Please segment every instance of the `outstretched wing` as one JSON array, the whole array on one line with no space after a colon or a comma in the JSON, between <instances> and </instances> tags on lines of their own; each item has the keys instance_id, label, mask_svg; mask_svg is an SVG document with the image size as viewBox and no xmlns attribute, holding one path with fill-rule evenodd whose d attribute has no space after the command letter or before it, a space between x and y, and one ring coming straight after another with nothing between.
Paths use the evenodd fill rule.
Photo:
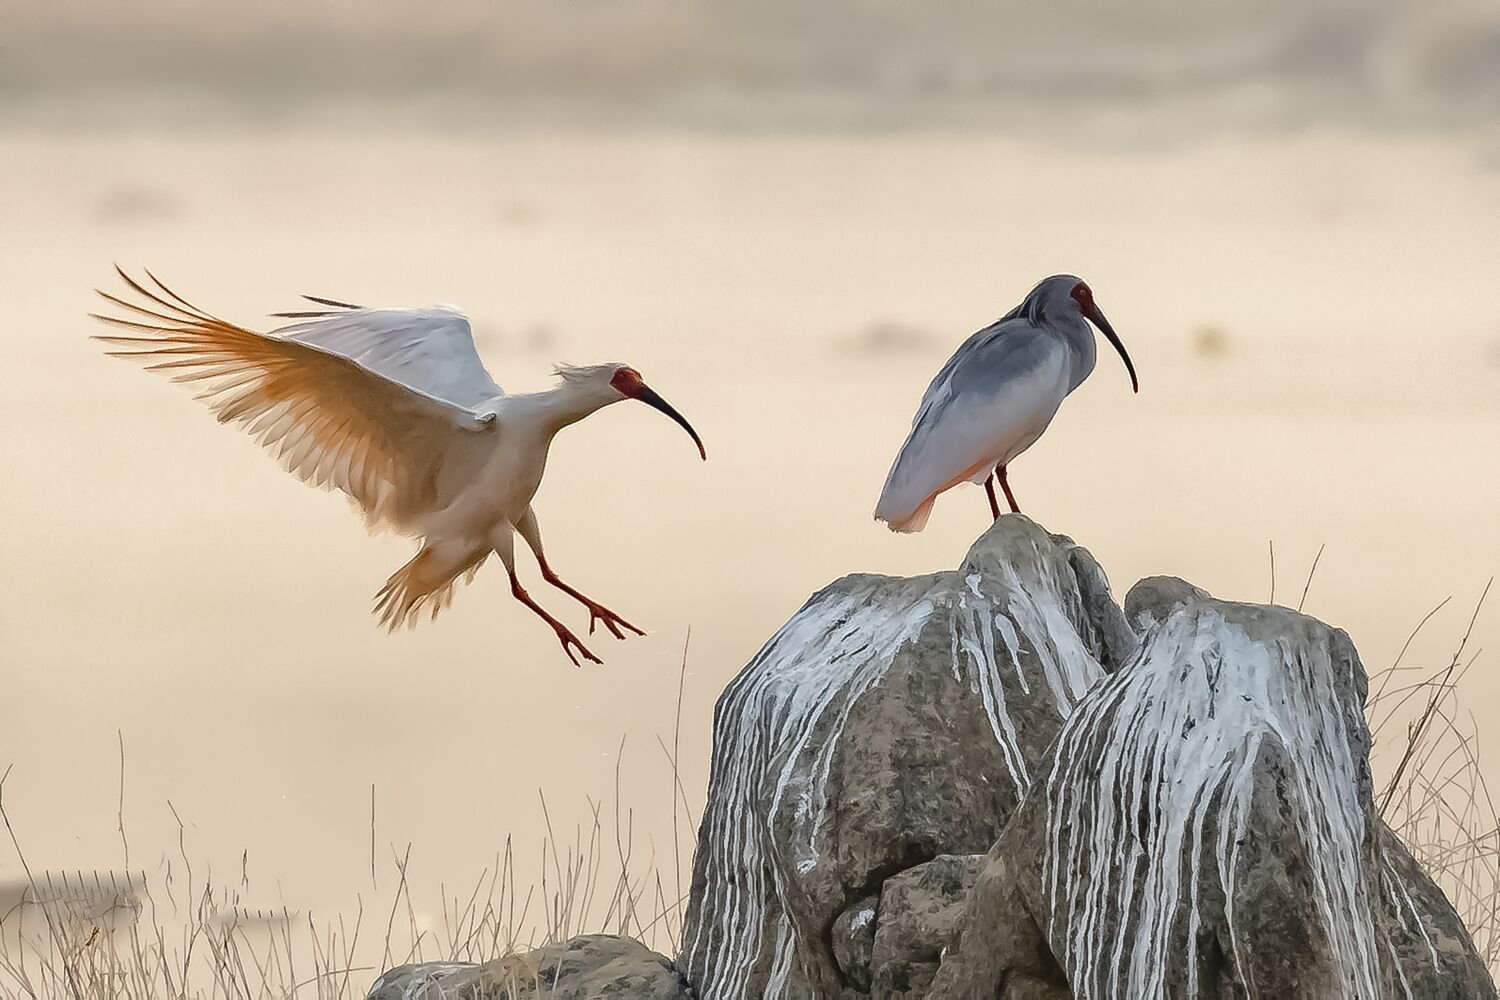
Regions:
<instances>
[{"instance_id":1,"label":"outstretched wing","mask_svg":"<svg viewBox=\"0 0 1500 1000\"><path fill-rule=\"evenodd\" d=\"M932 380L913 421L911 430L891 468L874 516L898 530L920 530L928 505L937 494L965 480L982 481L997 461L1005 461L1030 444L1043 431L1065 393L1068 370L1066 352L1051 338L1023 320L1003 320L969 337Z\"/></svg>"},{"instance_id":2,"label":"outstretched wing","mask_svg":"<svg viewBox=\"0 0 1500 1000\"><path fill-rule=\"evenodd\" d=\"M96 337L116 348L110 355L135 359L181 383L203 383L198 398L206 402L221 422L240 424L300 479L317 486L341 490L357 502L371 524L382 522L404 528L416 514L444 506L488 453L495 420L374 371L323 346L252 332L197 309L147 272L155 291L115 268L139 300L132 301L100 291L102 297L137 318L92 315L128 333Z\"/></svg>"},{"instance_id":3,"label":"outstretched wing","mask_svg":"<svg viewBox=\"0 0 1500 1000\"><path fill-rule=\"evenodd\" d=\"M274 314L303 321L275 330L273 334L347 356L369 370L434 397L472 410L504 393L485 368L477 352L469 322L460 310L442 306L420 309L370 309L306 295L309 300L330 308L323 310Z\"/></svg>"}]
</instances>

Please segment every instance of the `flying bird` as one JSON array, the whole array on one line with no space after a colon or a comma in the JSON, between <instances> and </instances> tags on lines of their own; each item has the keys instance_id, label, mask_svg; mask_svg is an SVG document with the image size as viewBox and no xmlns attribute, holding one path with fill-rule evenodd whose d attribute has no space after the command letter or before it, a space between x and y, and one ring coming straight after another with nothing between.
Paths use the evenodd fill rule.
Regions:
<instances>
[{"instance_id":1,"label":"flying bird","mask_svg":"<svg viewBox=\"0 0 1500 1000\"><path fill-rule=\"evenodd\" d=\"M964 341L931 382L913 420L911 430L890 470L873 517L897 532L918 532L925 526L937 495L965 481L984 484L993 518L1001 517L993 483L997 477L1012 512L1020 511L1007 479L1007 465L1039 439L1065 397L1089 376L1096 364L1096 345L1091 320L1119 353L1130 376L1133 391L1138 392L1137 374L1126 349L1098 306L1088 285L1073 275L1053 275L1039 282L1016 308Z\"/></svg>"},{"instance_id":2,"label":"flying bird","mask_svg":"<svg viewBox=\"0 0 1500 1000\"><path fill-rule=\"evenodd\" d=\"M635 398L679 423L707 459L701 440L687 420L646 384L635 369L622 363L556 368L559 382L546 392L505 394L479 359L468 319L455 308L367 308L307 295L320 308L274 315L296 322L268 333L255 332L200 310L147 272L148 284L115 267L132 296L97 293L131 317L90 314L126 333L96 337L114 348L109 355L134 359L178 382L194 383L220 422L238 424L278 458L286 469L309 484L344 492L361 511L369 528L384 527L420 539L420 551L389 578L376 596L374 611L389 630L414 623L425 609L433 618L450 603L459 577L470 581L491 553L498 554L509 576L512 595L551 626L569 659L601 662L568 628L533 599L517 579L513 538L518 532L535 556L542 578L586 607L591 635L600 623L617 639L645 632L560 579L547 560L532 500L541 482L550 444L560 430L615 402Z\"/></svg>"}]
</instances>

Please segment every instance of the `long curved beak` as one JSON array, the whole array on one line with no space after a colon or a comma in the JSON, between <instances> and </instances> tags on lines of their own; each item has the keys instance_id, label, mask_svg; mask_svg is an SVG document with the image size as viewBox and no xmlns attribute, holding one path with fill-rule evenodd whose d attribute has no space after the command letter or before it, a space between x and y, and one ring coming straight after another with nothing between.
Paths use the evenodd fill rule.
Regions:
<instances>
[{"instance_id":1,"label":"long curved beak","mask_svg":"<svg viewBox=\"0 0 1500 1000\"><path fill-rule=\"evenodd\" d=\"M634 394L634 398L660 411L677 423L688 433L698 448L701 459L706 460L706 451L700 437L686 419L668 402L648 386L641 384Z\"/></svg>"},{"instance_id":2,"label":"long curved beak","mask_svg":"<svg viewBox=\"0 0 1500 1000\"><path fill-rule=\"evenodd\" d=\"M1087 316L1096 324L1120 355L1130 376L1133 392L1138 393L1139 389L1137 376L1132 362L1122 342L1102 312L1097 306L1092 306Z\"/></svg>"}]
</instances>

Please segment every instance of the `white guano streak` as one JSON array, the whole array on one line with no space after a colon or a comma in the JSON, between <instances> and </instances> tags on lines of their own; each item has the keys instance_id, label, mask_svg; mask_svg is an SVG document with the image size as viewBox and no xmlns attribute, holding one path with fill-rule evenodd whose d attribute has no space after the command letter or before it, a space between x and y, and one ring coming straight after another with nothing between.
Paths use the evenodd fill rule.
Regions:
<instances>
[{"instance_id":1,"label":"white guano streak","mask_svg":"<svg viewBox=\"0 0 1500 1000\"><path fill-rule=\"evenodd\" d=\"M1381 870L1380 875L1382 892L1389 908L1397 916L1402 930L1411 935L1413 923L1426 948L1428 960L1434 973L1441 975L1442 969L1436 947L1428 931L1422 914L1412 899L1405 880L1382 848L1380 859ZM1406 976L1393 945L1387 942L1395 965L1404 985Z\"/></svg>"},{"instance_id":2,"label":"white guano streak","mask_svg":"<svg viewBox=\"0 0 1500 1000\"><path fill-rule=\"evenodd\" d=\"M783 998L792 968L797 935L786 906L789 870L805 876L818 865L827 779L847 719L860 697L883 681L900 649L919 635L941 601L948 618L952 677L980 698L1019 798L1030 784L1016 729L1007 710L1005 692L1009 684L1029 693L1032 684L1044 684L1063 718L1102 671L1064 610L1062 587L1051 562L1037 552L1024 584L1014 566L1006 565L1000 595L990 595L980 574L968 574L963 590L931 587L928 598L895 608L889 598L908 582L878 579L824 591L782 627L725 691L716 723L715 770L705 822L710 849L703 912L714 916L714 928L701 920L683 949L687 966L700 971L702 1000L746 1000L757 965L766 961L767 944L771 944L765 1000ZM773 844L769 823L790 795L806 837L793 844ZM1040 667L1028 680L1021 661L1021 636L1035 651ZM774 942L764 941L771 893L781 905L774 922ZM1004 671L996 654L997 631L1004 646Z\"/></svg>"},{"instance_id":3,"label":"white guano streak","mask_svg":"<svg viewBox=\"0 0 1500 1000\"><path fill-rule=\"evenodd\" d=\"M839 711L838 695L845 682L865 687L888 667L897 650L917 636L933 608L924 600L895 615L875 600L876 584L839 591L824 591L786 623L727 688L721 702L714 751L716 771L705 823L713 853L708 860L708 884L702 909L714 919L700 922L684 952L691 966L704 970L703 998L743 998L766 943L762 939L770 894L785 899L781 869L773 862L767 820L774 808L761 815L756 808L771 781L777 803L787 794L795 766L819 720L829 711ZM778 915L766 996L782 995L793 962L794 932L784 908ZM814 788L799 789L798 810L814 809ZM779 758L779 773L770 773Z\"/></svg>"},{"instance_id":4,"label":"white guano streak","mask_svg":"<svg viewBox=\"0 0 1500 1000\"><path fill-rule=\"evenodd\" d=\"M1379 971L1370 893L1360 859L1366 822L1350 735L1326 650L1315 646L1306 659L1287 643L1259 644L1215 612L1191 609L1168 618L1148 640L1139 658L1100 685L1073 715L1060 736L1046 781L1047 839L1042 886L1050 910L1048 936L1059 949L1078 1000L1142 1000L1166 995L1170 954L1185 947L1188 997L1198 996L1196 948L1206 820L1218 829L1213 848L1232 946L1238 946L1233 913L1238 852L1251 811L1256 761L1263 745L1276 745L1287 761L1296 828L1345 1000L1366 1000L1378 996ZM1184 897L1188 908L1188 933L1174 932ZM1150 817L1145 830L1135 830L1141 816ZM1183 885L1183 858L1188 860L1188 885Z\"/></svg>"}]
</instances>

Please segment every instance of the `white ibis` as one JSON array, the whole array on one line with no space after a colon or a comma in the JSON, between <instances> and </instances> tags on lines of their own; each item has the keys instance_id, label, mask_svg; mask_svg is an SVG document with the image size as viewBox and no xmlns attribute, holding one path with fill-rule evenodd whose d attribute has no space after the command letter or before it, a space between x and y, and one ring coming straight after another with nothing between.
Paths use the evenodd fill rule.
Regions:
<instances>
[{"instance_id":1,"label":"white ibis","mask_svg":"<svg viewBox=\"0 0 1500 1000\"><path fill-rule=\"evenodd\" d=\"M1137 393L1137 375L1126 349L1094 301L1089 285L1073 275L1055 275L1040 281L1014 310L967 339L944 365L926 391L906 439L890 471L874 515L896 532L917 532L925 526L937 495L962 482L984 483L993 517L1001 516L992 481L998 478L1012 512L1020 512L1007 478L1007 465L1041 437L1064 398L1081 384L1095 368L1096 346L1091 319L1121 356Z\"/></svg>"},{"instance_id":2,"label":"white ibis","mask_svg":"<svg viewBox=\"0 0 1500 1000\"><path fill-rule=\"evenodd\" d=\"M558 368L559 384L545 392L505 395L478 357L468 319L454 308L370 309L309 296L319 310L275 314L298 322L269 333L256 333L203 312L147 273L152 288L115 268L137 300L98 293L134 317L93 316L129 333L96 338L116 347L109 354L138 360L180 382L203 383L200 395L221 422L239 424L277 457L286 469L311 485L343 491L363 513L369 527L384 526L422 540L418 554L391 576L375 598L375 611L388 629L414 624L424 608L434 617L449 604L458 578L471 578L493 551L508 571L513 596L549 624L569 658L601 662L572 632L531 598L519 582L514 561L514 534L518 532L533 552L544 579L588 608L591 634L600 622L618 639L642 630L562 581L547 562L532 500L541 482L550 443L558 431L615 402L634 398L663 412L687 431L705 459L702 442L687 420L647 385L635 369L621 363Z\"/></svg>"}]
</instances>

